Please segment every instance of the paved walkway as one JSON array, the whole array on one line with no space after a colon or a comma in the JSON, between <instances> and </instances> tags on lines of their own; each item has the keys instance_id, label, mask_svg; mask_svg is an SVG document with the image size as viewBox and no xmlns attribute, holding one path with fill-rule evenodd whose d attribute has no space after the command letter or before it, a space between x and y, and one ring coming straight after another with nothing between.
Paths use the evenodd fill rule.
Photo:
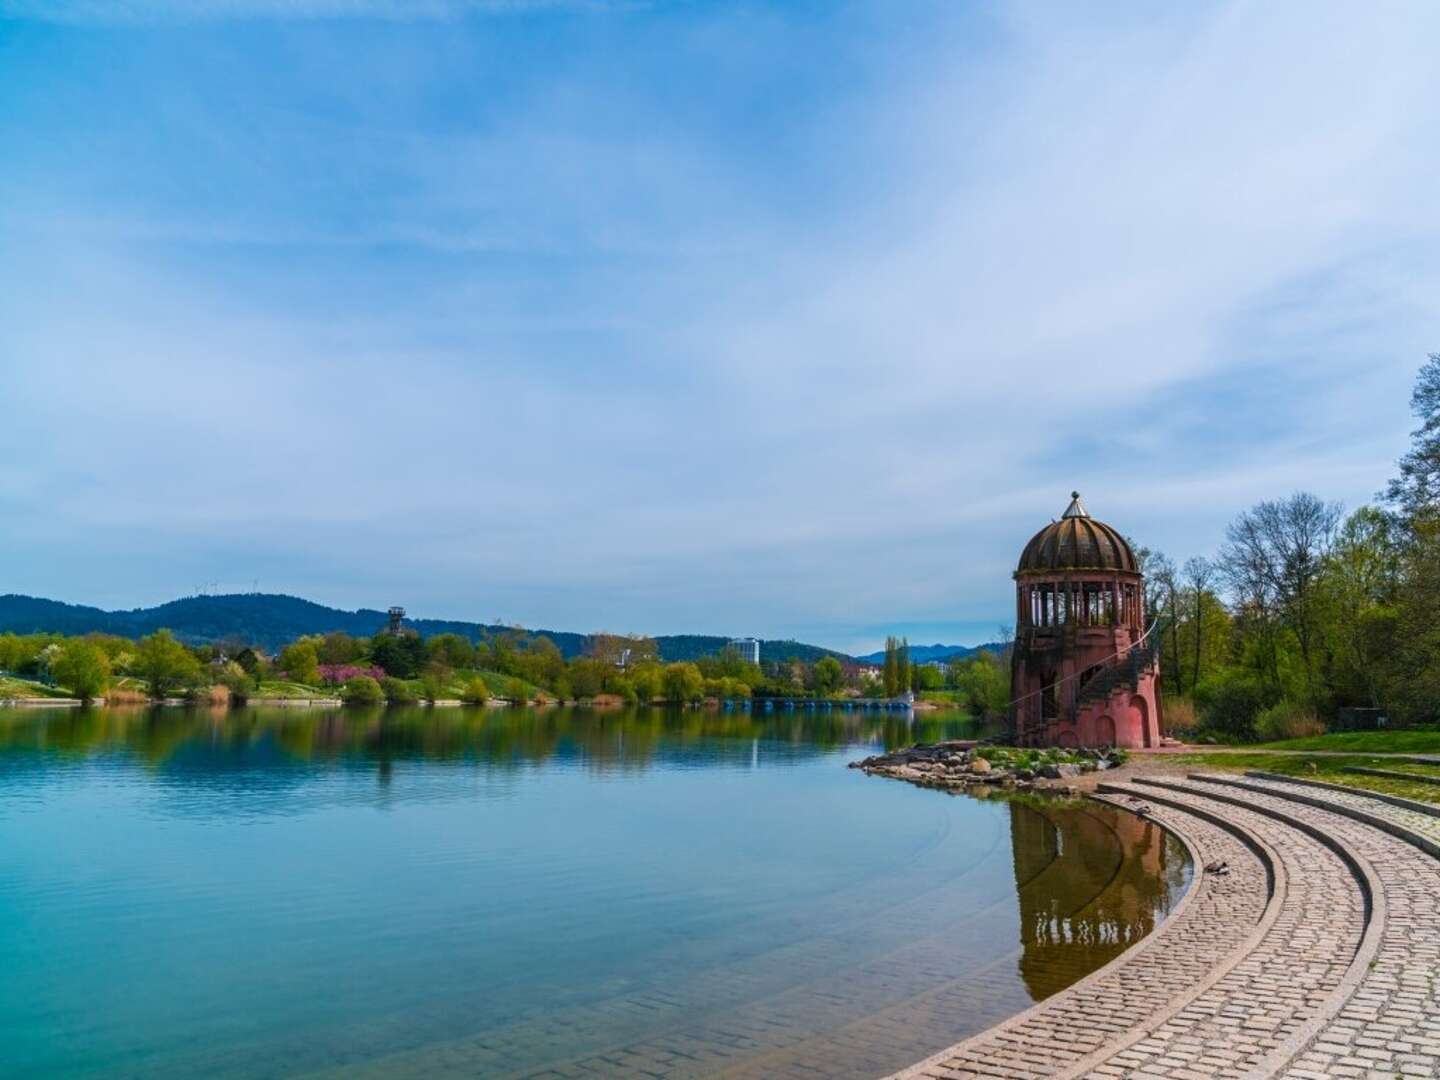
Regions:
<instances>
[{"instance_id":1,"label":"paved walkway","mask_svg":"<svg viewBox=\"0 0 1440 1080\"><path fill-rule=\"evenodd\" d=\"M1140 778L1134 783L1103 785L1099 797L1153 817L1185 839L1197 863L1197 883L1171 917L1147 941L1060 994L895 1076L939 1080L979 1077L1281 1077L1310 1080L1321 1077L1440 1076L1440 816L1356 791L1254 774L1248 776L1193 774L1187 778ZM1224 875L1199 870L1219 859L1230 867Z\"/></svg>"}]
</instances>

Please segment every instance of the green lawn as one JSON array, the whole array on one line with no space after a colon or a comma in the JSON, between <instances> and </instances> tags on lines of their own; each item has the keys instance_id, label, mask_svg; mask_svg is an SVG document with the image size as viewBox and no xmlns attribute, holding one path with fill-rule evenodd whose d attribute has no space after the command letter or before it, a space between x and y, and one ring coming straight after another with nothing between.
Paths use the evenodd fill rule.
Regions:
<instances>
[{"instance_id":1,"label":"green lawn","mask_svg":"<svg viewBox=\"0 0 1440 1080\"><path fill-rule=\"evenodd\" d=\"M1319 736L1259 744L1260 748L1288 750L1325 750L1379 753L1440 753L1440 728L1416 728L1398 730L1376 731L1334 732Z\"/></svg>"},{"instance_id":2,"label":"green lawn","mask_svg":"<svg viewBox=\"0 0 1440 1080\"><path fill-rule=\"evenodd\" d=\"M1416 764L1367 755L1319 756L1302 754L1258 754L1213 752L1180 754L1168 760L1198 770L1231 771L1258 770L1311 779L1433 803L1440 803L1440 786L1350 773L1343 771L1349 765L1422 775L1440 777L1440 766Z\"/></svg>"},{"instance_id":3,"label":"green lawn","mask_svg":"<svg viewBox=\"0 0 1440 1080\"><path fill-rule=\"evenodd\" d=\"M66 698L71 696L69 692L63 689L49 686L31 680L7 676L0 676L0 699L21 698Z\"/></svg>"},{"instance_id":4,"label":"green lawn","mask_svg":"<svg viewBox=\"0 0 1440 1080\"><path fill-rule=\"evenodd\" d=\"M484 681L492 697L497 697L515 701L534 701L537 695L543 693L539 688L524 680L492 671L465 671L457 672L453 688L457 698L462 687L473 677L478 676ZM545 697L554 697L547 693Z\"/></svg>"},{"instance_id":5,"label":"green lawn","mask_svg":"<svg viewBox=\"0 0 1440 1080\"><path fill-rule=\"evenodd\" d=\"M338 690L319 689L295 682L275 681L262 681L253 696L257 698L269 698L289 700L305 700L319 697L328 698L338 696Z\"/></svg>"}]
</instances>

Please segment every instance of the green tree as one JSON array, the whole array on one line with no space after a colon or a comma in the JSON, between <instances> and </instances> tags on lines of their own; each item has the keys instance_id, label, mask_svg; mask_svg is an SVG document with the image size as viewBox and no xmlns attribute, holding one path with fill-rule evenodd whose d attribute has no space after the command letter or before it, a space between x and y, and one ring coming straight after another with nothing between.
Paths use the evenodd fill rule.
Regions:
<instances>
[{"instance_id":1,"label":"green tree","mask_svg":"<svg viewBox=\"0 0 1440 1080\"><path fill-rule=\"evenodd\" d=\"M359 659L363 654L363 642L344 632L337 631L326 634L317 645L319 662L328 665L349 664Z\"/></svg>"},{"instance_id":2,"label":"green tree","mask_svg":"<svg viewBox=\"0 0 1440 1080\"><path fill-rule=\"evenodd\" d=\"M166 629L160 629L152 634L142 638L136 651L135 671L147 684L151 698L164 699L175 690L189 687L199 683L202 669L193 654Z\"/></svg>"},{"instance_id":3,"label":"green tree","mask_svg":"<svg viewBox=\"0 0 1440 1080\"><path fill-rule=\"evenodd\" d=\"M828 656L821 658L815 665L814 674L815 688L820 694L827 695L835 693L840 688L843 678L843 669L839 661L835 657Z\"/></svg>"},{"instance_id":4,"label":"green tree","mask_svg":"<svg viewBox=\"0 0 1440 1080\"><path fill-rule=\"evenodd\" d=\"M629 676L638 701L642 703L650 703L660 697L663 689L663 668L657 663L643 663L632 668Z\"/></svg>"},{"instance_id":5,"label":"green tree","mask_svg":"<svg viewBox=\"0 0 1440 1080\"><path fill-rule=\"evenodd\" d=\"M379 634L372 639L371 650L372 661L393 678L407 679L416 677L423 669L428 659L423 641L414 633L403 633L398 635Z\"/></svg>"},{"instance_id":6,"label":"green tree","mask_svg":"<svg viewBox=\"0 0 1440 1080\"><path fill-rule=\"evenodd\" d=\"M106 653L96 645L84 639L72 637L62 645L51 667L52 673L61 686L66 687L76 696L87 701L101 695L107 687L111 672L110 660Z\"/></svg>"},{"instance_id":7,"label":"green tree","mask_svg":"<svg viewBox=\"0 0 1440 1080\"><path fill-rule=\"evenodd\" d=\"M595 698L605 690L607 677L615 668L600 660L589 657L581 657L572 661L568 666L568 682L571 693L576 700Z\"/></svg>"},{"instance_id":8,"label":"green tree","mask_svg":"<svg viewBox=\"0 0 1440 1080\"><path fill-rule=\"evenodd\" d=\"M474 705L483 705L488 702L490 695L488 687L484 680L478 676L474 676L465 683L461 692L461 699L465 704Z\"/></svg>"},{"instance_id":9,"label":"green tree","mask_svg":"<svg viewBox=\"0 0 1440 1080\"><path fill-rule=\"evenodd\" d=\"M983 650L953 665L954 682L968 711L977 716L994 718L1004 714L1009 704L1010 686L1009 674L999 659L989 651Z\"/></svg>"},{"instance_id":10,"label":"green tree","mask_svg":"<svg viewBox=\"0 0 1440 1080\"><path fill-rule=\"evenodd\" d=\"M898 647L898 640L893 636L887 636L885 646L882 681L885 695L889 697L898 694L900 685Z\"/></svg>"},{"instance_id":11,"label":"green tree","mask_svg":"<svg viewBox=\"0 0 1440 1080\"><path fill-rule=\"evenodd\" d=\"M426 641L426 652L431 661L438 661L451 668L466 669L474 666L476 658L475 647L470 640L458 634L444 633L433 636Z\"/></svg>"},{"instance_id":12,"label":"green tree","mask_svg":"<svg viewBox=\"0 0 1440 1080\"><path fill-rule=\"evenodd\" d=\"M307 639L300 639L285 647L281 652L277 661L281 670L285 672L291 680L303 684L314 685L319 683L319 654L314 642Z\"/></svg>"},{"instance_id":13,"label":"green tree","mask_svg":"<svg viewBox=\"0 0 1440 1080\"><path fill-rule=\"evenodd\" d=\"M697 665L689 662L675 662L664 667L663 685L664 695L667 701L672 704L691 703L702 699L704 684L704 679Z\"/></svg>"},{"instance_id":14,"label":"green tree","mask_svg":"<svg viewBox=\"0 0 1440 1080\"><path fill-rule=\"evenodd\" d=\"M515 662L517 670L513 673L530 682L549 689L557 689L561 678L565 672L565 661L559 649L549 637L541 635L531 640L526 648L517 655Z\"/></svg>"},{"instance_id":15,"label":"green tree","mask_svg":"<svg viewBox=\"0 0 1440 1080\"><path fill-rule=\"evenodd\" d=\"M941 689L944 684L944 676L938 666L933 663L912 665L912 688L917 691L936 690Z\"/></svg>"}]
</instances>

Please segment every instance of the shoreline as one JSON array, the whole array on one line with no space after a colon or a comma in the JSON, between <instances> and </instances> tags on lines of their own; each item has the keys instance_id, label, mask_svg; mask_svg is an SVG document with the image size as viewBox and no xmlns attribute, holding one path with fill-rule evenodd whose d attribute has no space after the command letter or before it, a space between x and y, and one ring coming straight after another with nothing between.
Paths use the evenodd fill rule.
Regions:
<instances>
[{"instance_id":1,"label":"shoreline","mask_svg":"<svg viewBox=\"0 0 1440 1080\"><path fill-rule=\"evenodd\" d=\"M1152 932L1080 982L891 1075L890 1080L938 1080L955 1077L1078 1077L1083 1075L1234 1076L1349 1075L1357 1066L1440 1076L1440 1048L1423 1041L1440 1021L1440 987L1396 998L1392 992L1440 934L1440 914L1430 901L1440 882L1440 813L1431 805L1269 773L1196 771L1162 753L1135 753L1120 766L1083 772L1068 781L1066 794L1078 794L1155 823L1178 837L1192 854L1192 879L1184 898ZM908 761L885 762L866 773L960 793L948 769L943 777L912 767L931 754L958 756L954 748L935 743ZM1349 1017L1356 1008L1371 1009L1404 1048L1370 1061L1365 1027Z\"/></svg>"}]
</instances>

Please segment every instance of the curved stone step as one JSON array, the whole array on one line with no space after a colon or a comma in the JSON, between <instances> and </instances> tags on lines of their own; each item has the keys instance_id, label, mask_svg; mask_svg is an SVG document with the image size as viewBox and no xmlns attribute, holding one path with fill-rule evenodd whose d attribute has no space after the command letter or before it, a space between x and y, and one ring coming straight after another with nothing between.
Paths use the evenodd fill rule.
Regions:
<instances>
[{"instance_id":1,"label":"curved stone step","mask_svg":"<svg viewBox=\"0 0 1440 1080\"><path fill-rule=\"evenodd\" d=\"M1440 880L1440 863L1430 851L1434 841L1418 830L1433 829L1440 819L1344 788L1264 778L1198 774L1193 779L1219 792L1239 793L1249 805L1294 816L1346 846L1369 864L1378 880L1377 912L1383 908L1377 953L1337 1016L1316 1035L1281 1075L1298 1079L1318 1076L1387 1074L1440 1077Z\"/></svg>"},{"instance_id":2,"label":"curved stone step","mask_svg":"<svg viewBox=\"0 0 1440 1080\"><path fill-rule=\"evenodd\" d=\"M1250 787L1258 791L1283 794L1294 801L1308 803L1351 817L1388 832L1420 848L1432 857L1440 859L1440 805L1324 782L1259 771L1246 772L1244 781L1231 775L1192 773L1193 778L1208 782Z\"/></svg>"},{"instance_id":3,"label":"curved stone step","mask_svg":"<svg viewBox=\"0 0 1440 1080\"><path fill-rule=\"evenodd\" d=\"M1366 864L1343 846L1289 814L1262 811L1197 784L1147 779L1139 790L1150 800L1169 799L1184 807L1220 813L1274 851L1283 873L1277 874L1278 916L1244 958L1179 1012L1154 1024L1150 1034L1113 1060L1145 1074L1166 1075L1176 1068L1210 1076L1269 1076L1285 1066L1340 1011L1378 947L1378 933L1370 933L1377 910L1373 899L1379 884Z\"/></svg>"},{"instance_id":4,"label":"curved stone step","mask_svg":"<svg viewBox=\"0 0 1440 1080\"><path fill-rule=\"evenodd\" d=\"M1153 1019L1178 1012L1246 957L1279 917L1284 867L1267 845L1224 817L1198 806L1186 808L1146 795L1154 810L1148 816L1180 837L1191 853L1195 875L1189 892L1150 937L1087 978L1005 1022L945 1050L894 1076L898 1078L1025 1077L1068 1077L1087 1073L1124 1075L1127 1070L1118 1064L1113 1071L1100 1063L1136 1044L1150 1029ZM1104 800L1133 811L1139 790L1118 785ZM1200 868L1219 859L1233 868L1226 876L1205 875Z\"/></svg>"}]
</instances>

